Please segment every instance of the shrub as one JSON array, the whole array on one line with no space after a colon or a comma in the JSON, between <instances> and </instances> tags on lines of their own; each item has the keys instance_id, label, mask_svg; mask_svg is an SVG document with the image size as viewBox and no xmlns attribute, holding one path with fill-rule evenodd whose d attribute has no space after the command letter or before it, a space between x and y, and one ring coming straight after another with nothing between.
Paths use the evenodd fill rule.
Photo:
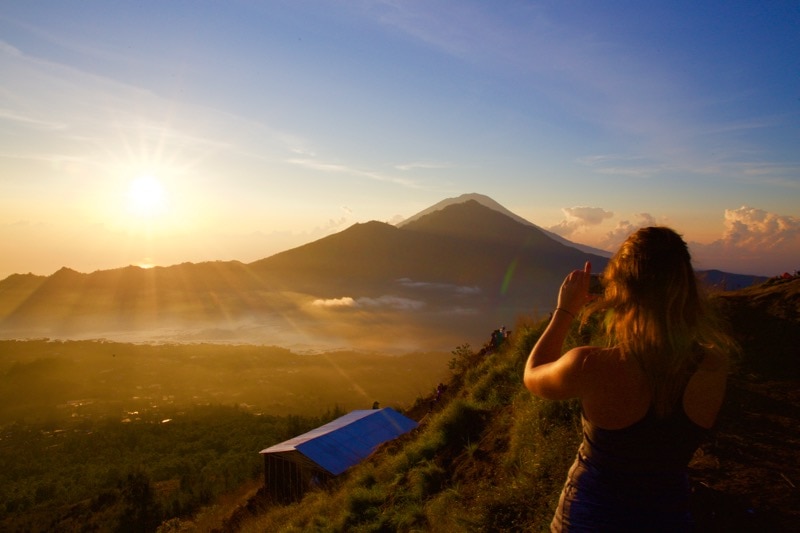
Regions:
<instances>
[{"instance_id":1,"label":"shrub","mask_svg":"<svg viewBox=\"0 0 800 533\"><path fill-rule=\"evenodd\" d=\"M382 505L385 501L387 496L380 486L374 486L369 488L363 487L354 487L350 492L347 499L347 511L345 525L347 528L361 524L371 522L380 517Z\"/></svg>"}]
</instances>

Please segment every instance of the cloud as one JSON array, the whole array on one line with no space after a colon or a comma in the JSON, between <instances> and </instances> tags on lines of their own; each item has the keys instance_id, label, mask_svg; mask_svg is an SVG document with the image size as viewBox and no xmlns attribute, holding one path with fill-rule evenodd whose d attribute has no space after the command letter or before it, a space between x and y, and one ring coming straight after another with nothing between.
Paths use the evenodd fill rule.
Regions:
<instances>
[{"instance_id":1,"label":"cloud","mask_svg":"<svg viewBox=\"0 0 800 533\"><path fill-rule=\"evenodd\" d=\"M453 165L445 163L421 162L412 162L414 163L399 164L394 166L394 168L399 170L406 171L418 169L435 169L433 170L452 168Z\"/></svg>"},{"instance_id":2,"label":"cloud","mask_svg":"<svg viewBox=\"0 0 800 533\"><path fill-rule=\"evenodd\" d=\"M322 172L344 174L366 178L376 181L392 183L406 187L413 188L418 188L417 184L411 180L389 176L377 172L361 170L344 165L333 163L328 163L306 158L291 158L286 160L287 163Z\"/></svg>"},{"instance_id":3,"label":"cloud","mask_svg":"<svg viewBox=\"0 0 800 533\"><path fill-rule=\"evenodd\" d=\"M6 120L11 121L32 127L55 130L65 129L66 125L64 122L50 120L24 115L8 109L0 109L0 120Z\"/></svg>"},{"instance_id":4,"label":"cloud","mask_svg":"<svg viewBox=\"0 0 800 533\"><path fill-rule=\"evenodd\" d=\"M725 230L721 241L724 246L744 248L751 250L767 250L784 247L792 244L796 245L800 236L800 218L789 216L782 216L760 209L743 206L737 209L725 210L724 219Z\"/></svg>"},{"instance_id":5,"label":"cloud","mask_svg":"<svg viewBox=\"0 0 800 533\"><path fill-rule=\"evenodd\" d=\"M787 271L793 271L800 267L797 262L800 257L800 218L792 216L775 214L762 209L745 206L735 209L725 209L724 214L724 230L721 238L709 244L691 242L690 247L696 267L701 269L716 268L730 272L771 276Z\"/></svg>"},{"instance_id":6,"label":"cloud","mask_svg":"<svg viewBox=\"0 0 800 533\"><path fill-rule=\"evenodd\" d=\"M448 309L444 313L448 315L463 316L475 316L481 312L478 308L460 307L456 306Z\"/></svg>"},{"instance_id":7,"label":"cloud","mask_svg":"<svg viewBox=\"0 0 800 533\"><path fill-rule=\"evenodd\" d=\"M403 222L407 217L404 216L399 214L396 214L387 221L390 224L395 226Z\"/></svg>"},{"instance_id":8,"label":"cloud","mask_svg":"<svg viewBox=\"0 0 800 533\"><path fill-rule=\"evenodd\" d=\"M347 307L354 307L357 305L354 299L350 297L341 297L343 298L327 299L318 299L313 301L311 305L318 307L330 308Z\"/></svg>"},{"instance_id":9,"label":"cloud","mask_svg":"<svg viewBox=\"0 0 800 533\"><path fill-rule=\"evenodd\" d=\"M657 225L656 219L648 213L639 213L634 216L638 219L633 222L626 220L619 221L614 229L608 232L600 245L607 250L616 250L628 236L640 228Z\"/></svg>"},{"instance_id":10,"label":"cloud","mask_svg":"<svg viewBox=\"0 0 800 533\"><path fill-rule=\"evenodd\" d=\"M313 301L312 305L316 307L329 308L385 308L397 310L417 310L426 306L425 302L411 299L388 295L384 295L377 298L364 297L356 299L349 297L345 297L329 299L318 299Z\"/></svg>"},{"instance_id":11,"label":"cloud","mask_svg":"<svg viewBox=\"0 0 800 533\"><path fill-rule=\"evenodd\" d=\"M376 298L358 298L357 303L358 307L383 308L388 308L398 310L417 310L422 308L426 305L423 301L387 295Z\"/></svg>"},{"instance_id":12,"label":"cloud","mask_svg":"<svg viewBox=\"0 0 800 533\"><path fill-rule=\"evenodd\" d=\"M255 119L200 104L174 101L142 85L131 84L99 73L25 54L0 39L0 69L4 74L4 92L15 95L0 107L0 128L15 128L16 132L29 130L36 134L35 142L3 145L3 157L22 157L30 159L64 159L51 151L53 146L66 147L72 156L90 158L98 165L133 164L142 159L158 157L165 161L181 161L177 166L191 166L218 157L247 157L270 162L286 158L286 152L307 157L314 154L303 138L293 133L278 130ZM234 136L221 134L221 132L237 132Z\"/></svg>"},{"instance_id":13,"label":"cloud","mask_svg":"<svg viewBox=\"0 0 800 533\"><path fill-rule=\"evenodd\" d=\"M577 233L588 227L600 225L605 220L614 216L613 212L611 212L599 207L577 206L561 209L567 219L547 229L561 236L568 237Z\"/></svg>"},{"instance_id":14,"label":"cloud","mask_svg":"<svg viewBox=\"0 0 800 533\"><path fill-rule=\"evenodd\" d=\"M17 56L19 57L23 55L21 51L17 48L10 44L0 39L0 53L5 54L11 56Z\"/></svg>"},{"instance_id":15,"label":"cloud","mask_svg":"<svg viewBox=\"0 0 800 533\"><path fill-rule=\"evenodd\" d=\"M480 287L474 286L464 286L452 284L420 281L415 281L409 278L401 278L396 281L401 285L407 288L444 291L459 294L477 294L481 292Z\"/></svg>"},{"instance_id":16,"label":"cloud","mask_svg":"<svg viewBox=\"0 0 800 533\"><path fill-rule=\"evenodd\" d=\"M642 155L633 155L599 154L579 158L577 162L591 168L593 172L604 175L619 176L624 176L630 178L648 178L669 169L669 167L650 158Z\"/></svg>"},{"instance_id":17,"label":"cloud","mask_svg":"<svg viewBox=\"0 0 800 533\"><path fill-rule=\"evenodd\" d=\"M338 219L334 219L330 218L324 226L317 226L312 233L316 233L329 234L334 232L348 223L349 219L346 217L342 217Z\"/></svg>"}]
</instances>

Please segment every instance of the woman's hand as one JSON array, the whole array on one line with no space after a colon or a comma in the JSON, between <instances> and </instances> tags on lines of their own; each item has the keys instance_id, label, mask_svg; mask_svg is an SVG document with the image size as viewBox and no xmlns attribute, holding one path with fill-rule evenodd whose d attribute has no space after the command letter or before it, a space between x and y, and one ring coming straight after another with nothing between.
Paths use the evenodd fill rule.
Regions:
<instances>
[{"instance_id":1,"label":"woman's hand","mask_svg":"<svg viewBox=\"0 0 800 533\"><path fill-rule=\"evenodd\" d=\"M589 291L591 276L591 265L587 260L583 270L575 270L567 276L561 286L558 297L558 306L551 320L531 351L527 361L523 379L526 387L534 394L543 398L561 400L580 396L583 385L583 363L587 353L585 348L576 348L562 355L564 341L571 327L572 318L576 317L582 308L590 299Z\"/></svg>"},{"instance_id":2,"label":"woman's hand","mask_svg":"<svg viewBox=\"0 0 800 533\"><path fill-rule=\"evenodd\" d=\"M575 270L566 277L560 288L557 307L564 310L576 317L585 304L589 302L590 298L589 290L591 278L591 263L587 260L583 270Z\"/></svg>"}]
</instances>

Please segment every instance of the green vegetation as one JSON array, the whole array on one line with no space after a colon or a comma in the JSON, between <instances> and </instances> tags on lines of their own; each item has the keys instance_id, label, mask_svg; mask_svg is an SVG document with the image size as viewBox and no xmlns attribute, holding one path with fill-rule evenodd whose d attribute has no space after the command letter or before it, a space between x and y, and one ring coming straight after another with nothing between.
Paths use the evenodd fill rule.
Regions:
<instances>
[{"instance_id":1,"label":"green vegetation","mask_svg":"<svg viewBox=\"0 0 800 533\"><path fill-rule=\"evenodd\" d=\"M154 531L160 524L204 512L221 497L243 487L263 484L263 463L259 450L312 429L353 409L370 408L376 399L386 406L407 406L446 377L449 354L424 353L390 356L352 352L298 355L280 348L246 345L140 345L90 341L0 341L0 531L94 530L109 531Z\"/></svg>"},{"instance_id":2,"label":"green vegetation","mask_svg":"<svg viewBox=\"0 0 800 533\"><path fill-rule=\"evenodd\" d=\"M522 322L515 326L513 340L493 353L475 353L464 344L455 350L450 365L454 375L441 403L427 414L416 431L381 448L371 460L351 470L331 489L313 491L297 504L275 507L238 525L241 531L327 531L543 531L547 529L566 472L573 459L580 438L579 408L576 402L545 402L531 396L521 384L522 370L529 351L544 330L545 322L535 324ZM590 323L581 332L575 327L567 342L569 346L587 343L596 327ZM427 403L420 400L415 409L425 408Z\"/></svg>"},{"instance_id":3,"label":"green vegetation","mask_svg":"<svg viewBox=\"0 0 800 533\"><path fill-rule=\"evenodd\" d=\"M523 364L546 324L523 319L514 326L512 339L495 352L476 352L464 343L449 354L412 354L397 358L350 352L300 356L279 348L211 345L137 345L100 342L0 341L0 530L207 531L281 532L408 531L547 531L561 486L581 437L577 402L545 402L531 396L521 384ZM368 408L375 399L421 421L418 429L381 447L371 458L293 505L276 505L261 491L263 466L257 451L317 426L353 408ZM767 301L769 286L755 297L745 294L721 298L745 352L738 366L748 372L765 356L785 370L795 364L791 356L797 321L796 285L794 291ZM566 347L601 341L596 322L579 329L575 325ZM782 334L763 340L772 350L755 350L762 322L783 323ZM740 454L742 434L733 432L727 437L735 454ZM724 431L739 426L742 413L730 411ZM439 381L449 384L440 401L433 401L432 392ZM763 303L763 316L735 312L742 306L751 311ZM712 464L723 437L706 452ZM706 483L714 483L715 470L706 473Z\"/></svg>"},{"instance_id":4,"label":"green vegetation","mask_svg":"<svg viewBox=\"0 0 800 533\"><path fill-rule=\"evenodd\" d=\"M365 408L403 386L409 411L425 416L420 429L382 448L374 459L348 472L332 488L310 492L300 504L273 507L241 528L254 531L496 530L511 530L546 523L579 437L575 404L550 404L532 398L520 384L522 364L545 324L517 323L513 341L494 353L474 353L466 344L438 359L427 354L380 358L351 352L301 357L281 349L248 346L182 345L155 346L89 342L0 342L2 449L0 460L0 527L13 530L97 528L104 530L179 530L196 522L219 498L259 479L264 470L258 450L318 426L352 408ZM426 397L440 380L450 383L440 402L433 404ZM301 414L269 409L293 401L307 410ZM322 395L337 382L337 401ZM586 341L576 330L569 343L576 344ZM324 401L335 407L320 415Z\"/></svg>"},{"instance_id":5,"label":"green vegetation","mask_svg":"<svg viewBox=\"0 0 800 533\"><path fill-rule=\"evenodd\" d=\"M310 355L299 355L278 347L250 345L184 344L127 344L97 341L41 341L0 341L0 424L94 417L99 415L135 419L130 413L162 413L162 419L178 407L201 405L238 405L253 413L316 416L336 404L345 410L368 408L377 400L384 406L408 404L429 391L447 375L448 353L423 352L394 356L348 351L341 351Z\"/></svg>"},{"instance_id":6,"label":"green vegetation","mask_svg":"<svg viewBox=\"0 0 800 533\"><path fill-rule=\"evenodd\" d=\"M525 359L544 329L544 322L522 321L514 326L512 340L493 353L475 352L466 343L449 354L422 353L391 357L353 352L300 355L276 347L204 344L142 345L93 341L0 341L0 530L5 531L265 531L546 531L565 475L580 438L578 407L575 402L543 402L529 395L520 382ZM775 401L777 377L797 379L798 285L797 281L720 295L719 300L744 350L717 439L704 451L703 487L724 486L736 475L736 485L761 497L772 488L774 507L764 507L763 515L796 524L796 512L785 485L773 483L775 468L784 468L787 487L798 477L791 467L794 448L766 447L790 441L796 426L796 380L782 383L787 400ZM418 429L382 447L368 460L292 505L273 505L263 493L261 449L304 432L352 409L370 407L375 400L402 410L422 423ZM566 344L570 346L595 342L597 325L592 322L582 330L574 329ZM732 526L747 518L714 506L709 517L730 516ZM432 392L439 381L449 384L440 401L433 401ZM743 498L730 508L749 511L760 505ZM756 433L765 437L751 446L754 455L742 455L742 442L752 443ZM768 384L740 381L754 372L768 377ZM726 461L724 473L711 466L720 456ZM759 411L765 425L752 429L753 418ZM753 469L761 463L763 474L754 481Z\"/></svg>"},{"instance_id":7,"label":"green vegetation","mask_svg":"<svg viewBox=\"0 0 800 533\"><path fill-rule=\"evenodd\" d=\"M177 516L188 516L217 498L263 473L263 464L257 453L264 446L290 438L342 414L336 411L315 418L292 416L282 417L253 415L235 407L205 406L174 413L174 419L158 420L149 415L132 422L106 419L81 421L71 424L63 420L57 429L51 423L28 425L11 424L3 428L0 461L0 522L2 529L35 531L76 529L90 525L101 530L154 530L163 520Z\"/></svg>"}]
</instances>

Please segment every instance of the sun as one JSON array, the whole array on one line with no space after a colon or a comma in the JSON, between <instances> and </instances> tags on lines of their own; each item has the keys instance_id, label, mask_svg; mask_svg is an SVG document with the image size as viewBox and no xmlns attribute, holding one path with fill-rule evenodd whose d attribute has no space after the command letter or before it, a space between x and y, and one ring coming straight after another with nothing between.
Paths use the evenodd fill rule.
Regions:
<instances>
[{"instance_id":1,"label":"sun","mask_svg":"<svg viewBox=\"0 0 800 533\"><path fill-rule=\"evenodd\" d=\"M162 184L155 176L147 174L138 176L130 182L127 196L128 204L128 208L131 213L142 218L151 218L165 214L167 207L167 198L166 193Z\"/></svg>"}]
</instances>

